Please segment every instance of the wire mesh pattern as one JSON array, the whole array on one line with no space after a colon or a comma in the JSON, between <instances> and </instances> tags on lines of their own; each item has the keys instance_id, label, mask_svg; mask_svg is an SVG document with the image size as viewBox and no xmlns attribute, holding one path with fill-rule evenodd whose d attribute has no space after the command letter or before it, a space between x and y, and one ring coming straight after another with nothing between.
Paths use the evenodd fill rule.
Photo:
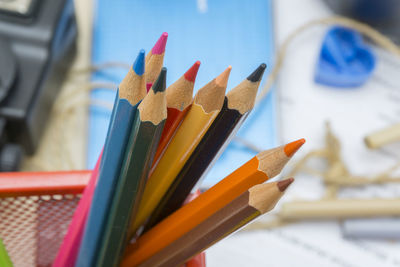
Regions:
<instances>
[{"instance_id":1,"label":"wire mesh pattern","mask_svg":"<svg viewBox=\"0 0 400 267\"><path fill-rule=\"evenodd\" d=\"M66 232L74 211L80 199L80 195L46 195L42 196L24 196L0 198L0 235L15 267L50 267L56 255L60 245Z\"/></svg>"}]
</instances>

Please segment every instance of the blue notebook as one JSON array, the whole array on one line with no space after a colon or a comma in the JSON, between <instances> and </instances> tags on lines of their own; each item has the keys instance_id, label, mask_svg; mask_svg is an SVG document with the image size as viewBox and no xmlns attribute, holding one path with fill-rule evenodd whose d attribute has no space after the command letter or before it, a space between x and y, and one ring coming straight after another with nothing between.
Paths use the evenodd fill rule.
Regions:
<instances>
[{"instance_id":1,"label":"blue notebook","mask_svg":"<svg viewBox=\"0 0 400 267\"><path fill-rule=\"evenodd\" d=\"M255 0L247 2L240 0L188 0L184 1L174 0L167 1L157 0L140 1L136 0L97 0L94 25L92 57L93 65L111 61L119 61L131 64L140 49L144 48L148 53L163 31L169 33L164 63L168 70L167 85L175 81L197 60L202 61L195 84L195 92L225 69L229 65L233 66L228 85L227 91L235 86L248 76L259 64L264 62L268 65L263 81L271 68L273 60L274 43L273 39L272 0ZM273 89L268 97L254 110L240 130L238 135L264 149L273 147L277 144L276 105L276 94ZM103 107L92 105L90 111L88 146L88 168L93 168L104 143L111 111ZM251 158L256 153L236 143L232 142L208 174L204 184L210 186L221 179ZM100 72L93 75L93 81L110 81L119 84L127 71L120 69ZM104 89L97 89L90 94L92 99L113 103L115 92Z\"/></svg>"}]
</instances>

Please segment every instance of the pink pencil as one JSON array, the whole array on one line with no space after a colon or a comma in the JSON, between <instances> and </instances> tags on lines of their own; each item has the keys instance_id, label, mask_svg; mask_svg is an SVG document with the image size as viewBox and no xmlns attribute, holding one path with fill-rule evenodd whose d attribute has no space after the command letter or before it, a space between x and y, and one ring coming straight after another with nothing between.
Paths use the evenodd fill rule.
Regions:
<instances>
[{"instance_id":1,"label":"pink pencil","mask_svg":"<svg viewBox=\"0 0 400 267\"><path fill-rule=\"evenodd\" d=\"M147 91L149 91L152 85L158 76L160 72L163 65L164 56L165 52L165 49L168 37L168 33L164 32L160 37L150 52L150 53L147 54L145 62L146 74L146 85Z\"/></svg>"},{"instance_id":2,"label":"pink pencil","mask_svg":"<svg viewBox=\"0 0 400 267\"><path fill-rule=\"evenodd\" d=\"M102 151L92 172L89 182L84 191L72 219L67 232L61 245L57 255L53 263L52 267L70 267L75 265L75 263L79 249L88 213L94 192L96 183L97 181L100 163L101 161Z\"/></svg>"}]
</instances>

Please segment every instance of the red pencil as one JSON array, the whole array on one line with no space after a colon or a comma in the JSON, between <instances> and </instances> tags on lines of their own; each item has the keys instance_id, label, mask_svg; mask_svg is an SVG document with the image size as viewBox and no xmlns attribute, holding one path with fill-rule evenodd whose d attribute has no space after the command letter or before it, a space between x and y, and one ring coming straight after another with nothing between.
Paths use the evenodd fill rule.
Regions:
<instances>
[{"instance_id":1,"label":"red pencil","mask_svg":"<svg viewBox=\"0 0 400 267\"><path fill-rule=\"evenodd\" d=\"M160 141L155 155L149 177L150 177L153 171L159 160L164 153L170 141L183 120L187 112L190 108L192 101L192 96L193 92L194 84L200 64L200 61L196 61L191 67L185 74L174 83L170 85L167 89L166 93L167 103L167 118Z\"/></svg>"}]
</instances>

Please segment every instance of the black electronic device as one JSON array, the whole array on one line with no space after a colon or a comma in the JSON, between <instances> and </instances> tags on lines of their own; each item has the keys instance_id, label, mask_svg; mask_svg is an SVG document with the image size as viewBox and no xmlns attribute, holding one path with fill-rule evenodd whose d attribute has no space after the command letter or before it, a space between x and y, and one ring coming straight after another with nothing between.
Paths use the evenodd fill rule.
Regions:
<instances>
[{"instance_id":1,"label":"black electronic device","mask_svg":"<svg viewBox=\"0 0 400 267\"><path fill-rule=\"evenodd\" d=\"M25 153L32 154L35 150L47 121L53 103L75 54L75 47L77 32L73 1L69 0L0 0L0 171L13 171L17 170L22 157Z\"/></svg>"}]
</instances>

